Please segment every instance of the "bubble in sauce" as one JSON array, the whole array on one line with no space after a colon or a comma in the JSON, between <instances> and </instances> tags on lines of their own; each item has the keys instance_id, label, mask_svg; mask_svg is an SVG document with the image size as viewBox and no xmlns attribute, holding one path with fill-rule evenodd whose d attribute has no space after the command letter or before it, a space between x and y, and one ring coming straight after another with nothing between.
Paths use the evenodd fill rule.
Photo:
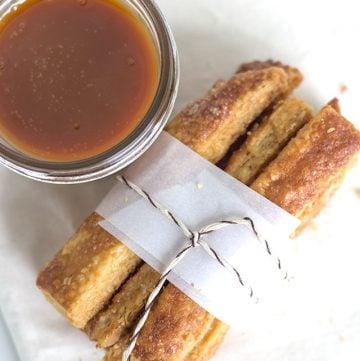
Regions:
<instances>
[{"instance_id":1,"label":"bubble in sauce","mask_svg":"<svg viewBox=\"0 0 360 361\"><path fill-rule=\"evenodd\" d=\"M135 59L132 57L128 57L127 62L128 65L130 66L134 66L135 64Z\"/></svg>"}]
</instances>

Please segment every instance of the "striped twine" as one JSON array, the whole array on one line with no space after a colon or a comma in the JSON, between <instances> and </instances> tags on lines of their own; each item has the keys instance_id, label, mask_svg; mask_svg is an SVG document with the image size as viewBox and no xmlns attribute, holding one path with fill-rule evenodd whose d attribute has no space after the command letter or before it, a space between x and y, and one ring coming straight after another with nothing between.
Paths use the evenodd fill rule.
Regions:
<instances>
[{"instance_id":1,"label":"striped twine","mask_svg":"<svg viewBox=\"0 0 360 361\"><path fill-rule=\"evenodd\" d=\"M146 304L130 339L129 343L122 356L122 361L130 361L130 358L140 333L149 315L151 308L159 295L163 286L166 281L169 274L176 266L188 253L191 249L200 246L213 258L222 266L234 275L240 284L247 292L249 297L253 299L257 304L258 300L254 294L253 289L242 278L238 270L231 265L228 261L223 258L210 246L201 237L213 232L232 225L244 225L253 232L260 243L262 243L268 255L273 258L277 268L283 273L283 278L288 280L288 274L283 269L280 259L271 251L269 243L257 230L252 219L248 217L224 220L210 224L202 228L198 231L192 231L175 215L155 200L145 191L120 174L117 179L145 199L155 208L159 210L162 214L173 222L182 232L189 242L174 258L162 273L160 278L147 300Z\"/></svg>"}]
</instances>

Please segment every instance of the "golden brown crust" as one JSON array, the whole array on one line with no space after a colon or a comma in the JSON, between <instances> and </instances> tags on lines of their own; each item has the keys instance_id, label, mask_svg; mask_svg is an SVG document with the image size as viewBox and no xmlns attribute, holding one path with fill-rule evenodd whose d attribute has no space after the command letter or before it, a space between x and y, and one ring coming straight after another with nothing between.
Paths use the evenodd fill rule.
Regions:
<instances>
[{"instance_id":1,"label":"golden brown crust","mask_svg":"<svg viewBox=\"0 0 360 361\"><path fill-rule=\"evenodd\" d=\"M219 91L226 85L226 81L221 79L220 79L216 81L212 86L205 96L206 97L212 96L213 95L218 94Z\"/></svg>"},{"instance_id":2,"label":"golden brown crust","mask_svg":"<svg viewBox=\"0 0 360 361\"><path fill-rule=\"evenodd\" d=\"M212 358L221 344L229 328L229 326L222 322L214 318L210 324L207 324L200 337L195 341L194 346L190 352L186 355L173 355L172 361L206 361ZM121 361L122 353L128 344L130 338L130 334L128 334L112 347L108 349L103 361ZM145 361L149 358L144 358L132 356L132 361ZM157 359L158 360L168 360L167 358Z\"/></svg>"},{"instance_id":3,"label":"golden brown crust","mask_svg":"<svg viewBox=\"0 0 360 361\"><path fill-rule=\"evenodd\" d=\"M317 213L337 187L345 172L352 163L360 148L360 135L354 126L328 105L312 120L307 124L255 181L252 185L253 189L301 220L303 226Z\"/></svg>"},{"instance_id":4,"label":"golden brown crust","mask_svg":"<svg viewBox=\"0 0 360 361\"><path fill-rule=\"evenodd\" d=\"M278 67L284 69L288 75L289 81L289 91L286 93L289 94L292 90L300 85L303 79L302 75L298 69L285 65L278 61L274 61L270 59L266 61L254 61L242 64L240 66L237 71L239 73L249 71L259 70L266 69L272 67Z\"/></svg>"},{"instance_id":5,"label":"golden brown crust","mask_svg":"<svg viewBox=\"0 0 360 361\"><path fill-rule=\"evenodd\" d=\"M106 348L116 343L129 329L140 314L149 296L159 279L160 275L147 264L143 264L135 274L127 280L118 293L114 297L108 307L97 314L86 326L85 331L92 340L97 341L97 347Z\"/></svg>"},{"instance_id":6,"label":"golden brown crust","mask_svg":"<svg viewBox=\"0 0 360 361\"><path fill-rule=\"evenodd\" d=\"M135 360L157 361L161 360L176 361L184 360L189 353L193 350L199 339L203 338L212 325L214 317L198 305L174 286L169 284L163 291L155 304L141 333L134 351Z\"/></svg>"},{"instance_id":7,"label":"golden brown crust","mask_svg":"<svg viewBox=\"0 0 360 361\"><path fill-rule=\"evenodd\" d=\"M251 122L268 106L282 94L288 91L288 76L282 68L269 68L261 70L235 74L230 80L202 99L189 105L166 127L167 131L196 152L211 162L215 163L223 157L230 146L240 135L244 133Z\"/></svg>"},{"instance_id":8,"label":"golden brown crust","mask_svg":"<svg viewBox=\"0 0 360 361\"><path fill-rule=\"evenodd\" d=\"M103 361L122 361L122 355L123 351L126 347L129 341L130 337L127 337L120 341L119 342L108 349L103 359ZM132 355L131 360L132 361L136 361Z\"/></svg>"},{"instance_id":9,"label":"golden brown crust","mask_svg":"<svg viewBox=\"0 0 360 361\"><path fill-rule=\"evenodd\" d=\"M340 114L341 114L341 111L339 101L337 98L333 98L332 100L328 102L328 106L329 105L336 111Z\"/></svg>"},{"instance_id":10,"label":"golden brown crust","mask_svg":"<svg viewBox=\"0 0 360 361\"><path fill-rule=\"evenodd\" d=\"M174 286L169 284L163 291L156 304L151 311L149 320L146 323L136 346L132 357L132 361L156 361L160 360L179 361L205 361L210 359L215 353L217 349L221 344L229 328L229 326L214 317L203 309ZM109 348L107 353L103 361L121 361L121 357L124 350L128 345L132 333L128 331L120 339L117 344Z\"/></svg>"},{"instance_id":11,"label":"golden brown crust","mask_svg":"<svg viewBox=\"0 0 360 361\"><path fill-rule=\"evenodd\" d=\"M212 323L210 328L204 336L196 345L189 355L186 357L186 361L206 361L212 358L221 344L229 328L228 325L216 319Z\"/></svg>"},{"instance_id":12,"label":"golden brown crust","mask_svg":"<svg viewBox=\"0 0 360 361\"><path fill-rule=\"evenodd\" d=\"M119 286L141 261L124 245L97 224L102 218L94 212L81 226L78 230L39 274L37 280L37 285L48 299L75 327L83 328L86 324L104 305Z\"/></svg>"},{"instance_id":13,"label":"golden brown crust","mask_svg":"<svg viewBox=\"0 0 360 361\"><path fill-rule=\"evenodd\" d=\"M279 102L275 107L272 113L265 118L256 129L251 131L246 140L238 150L234 152L228 163L225 171L247 185L252 183L261 172L277 155L287 143L305 123L309 121L313 114L311 108L304 102L295 98L288 98Z\"/></svg>"}]
</instances>

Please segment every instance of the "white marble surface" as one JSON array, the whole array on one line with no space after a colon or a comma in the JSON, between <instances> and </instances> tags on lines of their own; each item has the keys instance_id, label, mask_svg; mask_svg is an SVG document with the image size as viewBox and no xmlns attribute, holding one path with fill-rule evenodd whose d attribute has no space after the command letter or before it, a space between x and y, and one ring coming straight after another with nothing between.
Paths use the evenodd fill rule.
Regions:
<instances>
[{"instance_id":1,"label":"white marble surface","mask_svg":"<svg viewBox=\"0 0 360 361\"><path fill-rule=\"evenodd\" d=\"M360 93L359 50L360 23L358 19L357 2L350 0L341 1L231 0L160 0L159 4L173 29L179 48L182 69L181 84L176 110L180 109L186 102L202 95L216 79L229 76L242 61L271 58L283 60L299 67L305 75L305 82L297 92L317 108L334 96L339 96L344 114L360 127L358 97ZM355 195L355 190L360 188L360 167L358 166L347 179L342 188L309 230L293 243L295 258L294 268L300 275L300 282L310 285L298 303L287 306L284 314L261 319L254 319L252 324L240 325L231 332L214 360L220 361L287 361L358 361L360 357L360 293L358 285L360 242L357 223L360 212L360 198ZM1 167L0 173L0 305L20 357L21 361L99 361L101 353L78 331L70 327L43 298L34 285L36 273L91 211L111 186L113 178L78 186L57 186L32 182ZM0 361L10 361L11 355L0 345ZM340 94L341 84L348 85L348 92ZM7 338L0 334L3 343Z\"/></svg>"},{"instance_id":2,"label":"white marble surface","mask_svg":"<svg viewBox=\"0 0 360 361\"><path fill-rule=\"evenodd\" d=\"M19 361L12 339L9 333L8 329L2 316L0 311L0 359L6 361Z\"/></svg>"}]
</instances>

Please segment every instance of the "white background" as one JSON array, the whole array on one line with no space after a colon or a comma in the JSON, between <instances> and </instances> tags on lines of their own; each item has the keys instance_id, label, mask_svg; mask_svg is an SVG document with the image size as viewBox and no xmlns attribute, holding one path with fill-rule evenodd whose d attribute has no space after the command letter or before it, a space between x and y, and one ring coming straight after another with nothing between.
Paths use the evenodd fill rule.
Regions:
<instances>
[{"instance_id":1,"label":"white background","mask_svg":"<svg viewBox=\"0 0 360 361\"><path fill-rule=\"evenodd\" d=\"M271 58L297 65L306 77L298 93L317 109L335 95L340 98L344 115L360 127L358 96L360 92L359 50L360 24L356 1L340 1L220 0L160 0L159 4L173 29L179 48L182 70L180 91L176 107L178 111L186 102L202 95L217 78L228 78L242 61ZM255 319L252 324L240 325L227 339L215 360L238 361L286 360L293 361L358 361L360 357L360 301L358 276L360 272L360 238L357 225L360 213L360 199L355 192L360 186L360 166L349 175L344 185L322 214L302 236L293 242L295 268L300 276L299 281L307 291L296 304L285 307L284 314L275 318ZM0 175L0 306L22 360L87 361L100 360L100 355L79 331L72 329L44 300L34 285L36 273L74 231L81 222L96 206L113 182L112 178L84 185L70 186L46 185L27 180L1 167ZM0 330L0 361L10 361L3 344L10 345ZM341 84L348 85L348 92L340 94ZM225 352L230 347L237 350L231 354ZM40 338L36 331L44 332Z\"/></svg>"}]
</instances>

